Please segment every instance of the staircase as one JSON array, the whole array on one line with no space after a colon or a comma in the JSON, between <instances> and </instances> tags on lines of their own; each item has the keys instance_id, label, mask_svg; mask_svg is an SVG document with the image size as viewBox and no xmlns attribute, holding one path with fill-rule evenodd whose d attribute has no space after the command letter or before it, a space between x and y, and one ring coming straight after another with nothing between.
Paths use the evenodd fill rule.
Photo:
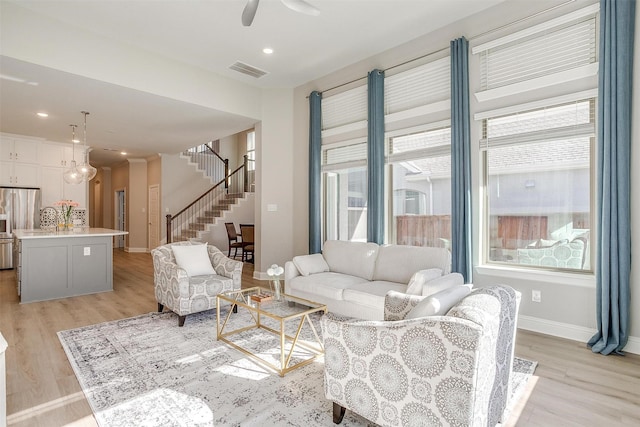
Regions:
<instances>
[{"instance_id":1,"label":"staircase","mask_svg":"<svg viewBox=\"0 0 640 427\"><path fill-rule=\"evenodd\" d=\"M249 160L245 154L243 164L232 172L228 174L228 160L224 160L207 145L203 145L204 148L192 149L182 154L187 157L210 179L220 176L214 186L175 215L167 215L167 225L166 238L167 243L178 241L198 239L220 218L249 193L254 191L254 174L249 172Z\"/></svg>"},{"instance_id":2,"label":"staircase","mask_svg":"<svg viewBox=\"0 0 640 427\"><path fill-rule=\"evenodd\" d=\"M218 153L214 152L208 144L204 144L182 152L182 157L188 159L189 163L195 166L198 171L202 172L204 177L209 178L211 183L214 184L223 179L224 177L229 175L229 159L223 159Z\"/></svg>"},{"instance_id":3,"label":"staircase","mask_svg":"<svg viewBox=\"0 0 640 427\"><path fill-rule=\"evenodd\" d=\"M201 216L197 216L193 222L189 222L186 228L180 231L182 232L173 241L181 241L198 239L200 232L203 232L207 230L207 226L215 223L217 218L223 217L226 212L231 210L232 205L237 204L239 200L245 196L241 193L235 193L233 194L227 194L221 199L214 203L207 209L203 211Z\"/></svg>"}]
</instances>

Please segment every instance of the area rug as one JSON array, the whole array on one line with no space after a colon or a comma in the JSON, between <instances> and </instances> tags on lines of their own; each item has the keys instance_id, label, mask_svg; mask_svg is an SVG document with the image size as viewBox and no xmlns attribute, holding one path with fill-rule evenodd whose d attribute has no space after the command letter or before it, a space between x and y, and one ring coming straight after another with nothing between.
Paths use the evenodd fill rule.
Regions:
<instances>
[{"instance_id":1,"label":"area rug","mask_svg":"<svg viewBox=\"0 0 640 427\"><path fill-rule=\"evenodd\" d=\"M155 313L58 332L59 338L98 423L101 427L145 426L332 426L332 404L324 398L322 358L280 377L224 343L216 340L215 310L188 316L183 328L178 327L177 316L172 313ZM278 361L275 336L263 332L247 331L235 337L234 342L250 347L264 357ZM515 401L535 369L536 362L516 358L512 397ZM367 426L372 424L348 410L341 426ZM244 326L250 319L249 314L233 313L227 327ZM309 328L302 333L304 338L313 338ZM297 351L294 358L301 360L308 356ZM228 311L224 308L220 310L223 316Z\"/></svg>"}]
</instances>

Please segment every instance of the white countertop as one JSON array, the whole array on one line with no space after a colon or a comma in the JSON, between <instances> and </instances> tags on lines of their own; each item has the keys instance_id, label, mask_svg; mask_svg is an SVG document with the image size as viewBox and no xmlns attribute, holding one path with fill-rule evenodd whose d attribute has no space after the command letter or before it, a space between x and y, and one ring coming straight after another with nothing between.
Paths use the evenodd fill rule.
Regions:
<instances>
[{"instance_id":1,"label":"white countertop","mask_svg":"<svg viewBox=\"0 0 640 427\"><path fill-rule=\"evenodd\" d=\"M39 229L19 229L13 230L15 237L19 239L32 239L57 238L80 237L103 236L110 236L125 235L129 232L112 229L81 227L75 227L69 230L62 231Z\"/></svg>"}]
</instances>

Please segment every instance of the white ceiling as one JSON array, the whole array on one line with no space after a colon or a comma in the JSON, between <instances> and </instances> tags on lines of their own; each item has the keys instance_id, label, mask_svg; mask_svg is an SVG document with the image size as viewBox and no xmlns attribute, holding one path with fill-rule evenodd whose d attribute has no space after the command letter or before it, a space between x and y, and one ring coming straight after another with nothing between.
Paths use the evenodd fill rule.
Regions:
<instances>
[{"instance_id":1,"label":"white ceiling","mask_svg":"<svg viewBox=\"0 0 640 427\"><path fill-rule=\"evenodd\" d=\"M293 88L323 76L497 4L502 0L307 0L322 11L316 18L291 11L278 0L261 0L252 27L242 27L240 20L245 0L61 1L0 0L0 4L9 2L73 27L109 38L113 41L135 47L261 88ZM71 138L68 124L82 122L81 110L88 110L88 143L96 148L91 155L93 164L104 165L121 160L116 153L102 148L125 150L136 158L159 152L175 153L194 144L226 136L253 126L255 120L106 83L0 56L0 73L4 76L19 76L22 82L0 78L0 131L35 136L55 141L67 141ZM256 79L228 69L237 60L266 71L267 75ZM35 120L34 112L45 109L51 116L45 120ZM269 57L261 52L267 46L275 50ZM82 61L82 52L78 52L77 59ZM37 87L27 82L39 82Z\"/></svg>"}]
</instances>

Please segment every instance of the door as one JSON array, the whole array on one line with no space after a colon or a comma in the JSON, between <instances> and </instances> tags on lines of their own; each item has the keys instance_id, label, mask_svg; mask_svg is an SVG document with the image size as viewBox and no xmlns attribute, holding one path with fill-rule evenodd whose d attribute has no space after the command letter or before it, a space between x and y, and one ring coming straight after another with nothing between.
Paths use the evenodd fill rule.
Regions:
<instances>
[{"instance_id":1,"label":"door","mask_svg":"<svg viewBox=\"0 0 640 427\"><path fill-rule=\"evenodd\" d=\"M123 231L126 231L126 220L125 216L126 208L126 196L124 188L123 190L117 190L115 193L115 229ZM115 248L125 248L125 236L115 236Z\"/></svg>"},{"instance_id":2,"label":"door","mask_svg":"<svg viewBox=\"0 0 640 427\"><path fill-rule=\"evenodd\" d=\"M148 234L149 238L148 246L149 250L156 248L160 243L160 217L159 194L159 185L149 185L148 200L148 216L149 230Z\"/></svg>"}]
</instances>

